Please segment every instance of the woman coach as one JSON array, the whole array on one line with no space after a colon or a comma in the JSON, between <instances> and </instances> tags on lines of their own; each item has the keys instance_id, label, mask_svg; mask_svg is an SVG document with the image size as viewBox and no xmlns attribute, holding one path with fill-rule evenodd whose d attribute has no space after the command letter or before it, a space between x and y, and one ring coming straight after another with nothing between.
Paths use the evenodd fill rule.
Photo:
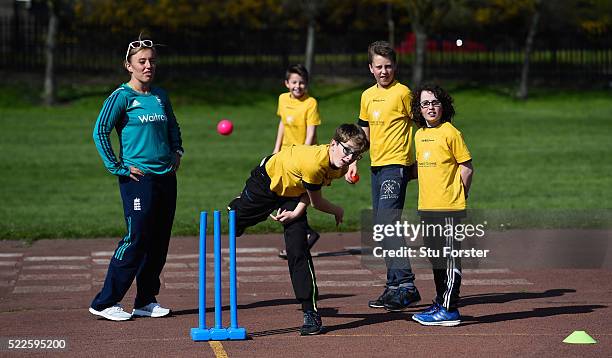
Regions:
<instances>
[{"instance_id":1,"label":"woman coach","mask_svg":"<svg viewBox=\"0 0 612 358\"><path fill-rule=\"evenodd\" d=\"M124 65L130 76L130 80L119 87L107 98L97 119L93 133L94 142L106 168L112 174L117 176L122 199L127 232L112 256L102 290L96 295L89 310L92 314L114 321L128 320L133 316L163 317L169 314L170 310L159 305L156 300L160 287L159 277L165 263L175 211L177 188L176 175L183 152L180 130L167 95L162 89L151 86L156 72L156 50L153 41L139 39L128 44ZM132 314L125 312L119 303L130 287L135 277L137 282L137 291ZM109 136L113 128L118 132L120 149L118 158L114 153Z\"/></svg>"}]
</instances>

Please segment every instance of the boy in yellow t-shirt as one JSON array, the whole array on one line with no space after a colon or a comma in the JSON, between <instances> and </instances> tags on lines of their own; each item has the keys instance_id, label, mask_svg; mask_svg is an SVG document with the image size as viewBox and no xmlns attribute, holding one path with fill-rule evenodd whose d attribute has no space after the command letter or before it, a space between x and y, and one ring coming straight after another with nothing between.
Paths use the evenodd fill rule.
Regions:
<instances>
[{"instance_id":1,"label":"boy in yellow t-shirt","mask_svg":"<svg viewBox=\"0 0 612 358\"><path fill-rule=\"evenodd\" d=\"M426 246L434 251L442 253L461 248L461 240L455 239L452 234L460 223L460 218L465 217L466 201L471 184L473 170L470 154L461 133L450 123L455 112L450 95L440 87L432 85L424 85L416 91L411 102L412 115L419 128L415 135L415 142L419 187L418 211L423 224L430 227L443 227L445 230L425 230L429 234L423 237ZM413 315L413 319L423 325L452 326L460 324L461 319L457 306L461 281L461 258L441 253L439 257L429 257L433 267L436 296L432 305L423 312ZM454 230L446 230L450 226Z\"/></svg>"},{"instance_id":2,"label":"boy in yellow t-shirt","mask_svg":"<svg viewBox=\"0 0 612 358\"><path fill-rule=\"evenodd\" d=\"M289 91L280 95L278 101L277 114L280 118L275 146L273 152L274 154L279 152L282 148L289 147L293 145L311 145L316 144L316 128L321 122L316 99L308 95L309 74L306 68L300 64L289 66L286 72L285 79L285 85ZM308 226L307 231L309 248L312 248L319 238L319 234ZM287 256L285 250L282 250L278 255L286 260Z\"/></svg>"},{"instance_id":3,"label":"boy in yellow t-shirt","mask_svg":"<svg viewBox=\"0 0 612 358\"><path fill-rule=\"evenodd\" d=\"M344 209L324 198L321 190L323 186L329 186L332 180L343 177L350 164L361 157L361 153L367 150L369 145L365 134L361 128L354 124L344 124L337 128L334 137L328 145L296 145L284 148L279 152L263 159L259 165L253 169L241 194L228 205L228 209L236 211L236 233L239 237L246 228L265 220L271 213L278 211L271 217L283 224L290 277L297 300L301 303L304 314L304 323L300 331L301 335L311 335L320 333L322 325L316 304L318 295L315 272L307 241L307 226L306 208L310 203L317 210L334 215L337 225L343 221Z\"/></svg>"},{"instance_id":4,"label":"boy in yellow t-shirt","mask_svg":"<svg viewBox=\"0 0 612 358\"><path fill-rule=\"evenodd\" d=\"M371 161L371 183L373 220L375 224L393 224L399 220L404 206L407 183L411 178L411 166L414 162L412 150L412 128L413 124L410 114L410 103L411 93L408 87L398 82L395 77L397 66L395 52L387 41L377 41L368 46L369 69L376 81L374 85L364 91L361 97L360 111L358 123L365 131L371 143L370 157ZM420 295L414 283L415 277L408 258L386 257L387 278L384 291L377 299L367 302L370 308L383 308L389 311L401 311L420 300ZM394 250L405 246L404 238L395 236L386 238L382 242L384 250ZM348 182L352 182L351 177L357 173L357 166L353 163L345 177Z\"/></svg>"},{"instance_id":5,"label":"boy in yellow t-shirt","mask_svg":"<svg viewBox=\"0 0 612 358\"><path fill-rule=\"evenodd\" d=\"M297 64L289 67L286 72L285 81L285 85L289 91L280 95L278 101L277 115L280 117L275 145L273 153L277 153L284 147L288 147L294 145L311 145L316 144L316 128L321 122L316 99L309 96L308 91L309 75L307 70L302 64Z\"/></svg>"}]
</instances>

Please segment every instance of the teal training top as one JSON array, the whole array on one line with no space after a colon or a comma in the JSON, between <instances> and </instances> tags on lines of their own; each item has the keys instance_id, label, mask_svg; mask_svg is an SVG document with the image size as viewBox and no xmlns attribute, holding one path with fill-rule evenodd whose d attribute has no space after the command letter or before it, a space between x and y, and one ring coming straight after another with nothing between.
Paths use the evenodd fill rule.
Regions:
<instances>
[{"instance_id":1,"label":"teal training top","mask_svg":"<svg viewBox=\"0 0 612 358\"><path fill-rule=\"evenodd\" d=\"M130 176L129 166L133 166L138 168L146 174L164 174L171 171L175 160L174 152L183 151L180 129L173 112L171 104L165 91L159 88L152 87L150 93L144 94L135 91L124 83L111 94L105 101L96 122L93 133L94 142L106 168L114 175ZM113 126L118 133L120 149L119 159L115 154L111 145L110 136Z\"/></svg>"}]
</instances>

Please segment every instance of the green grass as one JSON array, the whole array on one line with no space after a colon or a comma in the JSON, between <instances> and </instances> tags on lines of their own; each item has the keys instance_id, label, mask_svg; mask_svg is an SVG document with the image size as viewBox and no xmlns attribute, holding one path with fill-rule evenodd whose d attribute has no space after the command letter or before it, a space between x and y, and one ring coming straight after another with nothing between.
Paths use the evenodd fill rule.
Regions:
<instances>
[{"instance_id":1,"label":"green grass","mask_svg":"<svg viewBox=\"0 0 612 358\"><path fill-rule=\"evenodd\" d=\"M609 208L612 201L612 142L609 137L612 132L612 103L609 92L572 92L536 91L533 98L526 102L516 101L499 91L458 87L453 89L457 113L455 124L463 133L474 158L475 173L469 206L480 209L567 209L572 210ZM62 87L61 96L70 101L50 109L32 105L38 95L25 85L0 88L0 149L2 153L0 185L0 239L28 239L68 237L117 237L125 233L121 205L116 179L105 171L91 138L93 125L103 101L114 86L106 84L86 87ZM251 168L272 150L276 131L276 98L283 89L278 80L261 83L238 83L226 81L215 83L171 83L163 86L169 90L182 131L186 153L179 174L179 195L173 235L195 235L199 210L222 209L242 188ZM326 142L338 124L357 120L360 92L370 84L356 83L319 84L315 83L312 94L318 97L323 123L318 132L319 142ZM325 196L345 207L345 222L339 230L359 230L359 211L371 207L367 158L360 165L362 181L353 187L340 180L324 190ZM310 210L311 224L318 230L336 230L333 217ZM215 125L222 117L234 121L235 133L226 138L216 134ZM409 183L406 210L414 210L416 202L416 183ZM280 225L266 221L250 231L280 231Z\"/></svg>"}]
</instances>

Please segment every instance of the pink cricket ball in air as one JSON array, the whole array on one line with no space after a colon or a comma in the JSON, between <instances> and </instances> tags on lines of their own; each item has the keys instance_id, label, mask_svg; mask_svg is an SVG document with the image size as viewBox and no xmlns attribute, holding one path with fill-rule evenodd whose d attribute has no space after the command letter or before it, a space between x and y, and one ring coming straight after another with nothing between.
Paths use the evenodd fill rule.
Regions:
<instances>
[{"instance_id":1,"label":"pink cricket ball in air","mask_svg":"<svg viewBox=\"0 0 612 358\"><path fill-rule=\"evenodd\" d=\"M217 132L222 135L226 136L231 134L233 130L233 124L230 120L226 119L223 119L217 123Z\"/></svg>"}]
</instances>

